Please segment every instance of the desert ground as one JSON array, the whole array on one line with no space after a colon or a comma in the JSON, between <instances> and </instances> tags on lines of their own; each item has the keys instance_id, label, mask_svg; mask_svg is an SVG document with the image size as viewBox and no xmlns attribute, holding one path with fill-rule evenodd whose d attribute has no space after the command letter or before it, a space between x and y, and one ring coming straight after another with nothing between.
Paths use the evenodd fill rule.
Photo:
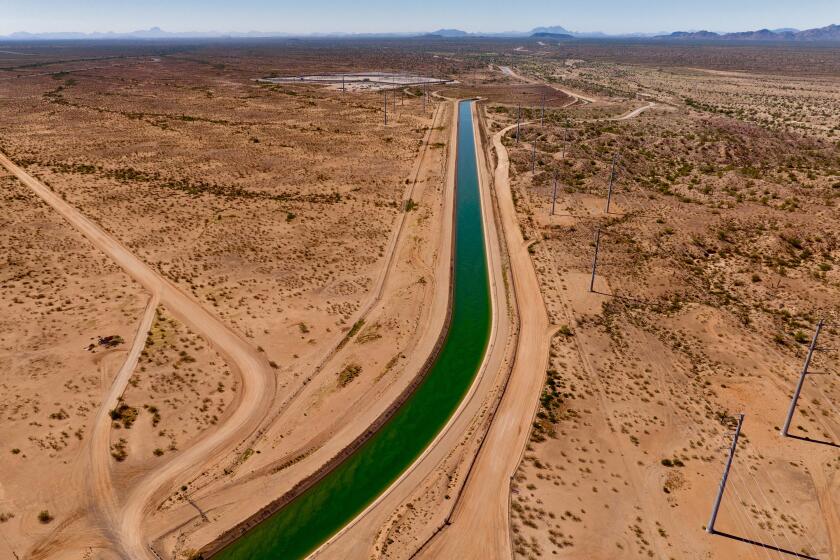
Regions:
<instances>
[{"instance_id":1,"label":"desert ground","mask_svg":"<svg viewBox=\"0 0 840 560\"><path fill-rule=\"evenodd\" d=\"M279 497L296 481L287 471L312 472L343 445L332 436L342 429L350 436L390 401L380 396L408 384L421 352L411 352L413 346L438 337L425 326L432 318L440 244L445 167L452 106L409 89L391 95L395 106L387 128L381 126L381 95L346 95L314 86L289 89L253 81L265 73L294 72L252 56L236 68L198 58L79 52L71 60L27 59L26 67L5 72L3 150L10 164L93 223L87 241L13 176L4 176L7 264L3 296L8 308L4 384L12 398L4 399L4 435L14 479L3 478L3 545L20 557L120 556L151 528L169 528L201 510L195 544L184 535L197 529L155 535L168 555L186 555L259 508L244 492L256 492L263 501L271 477L284 480L275 490ZM106 411L104 445L84 438L111 385L124 385ZM105 458L107 471L90 504L83 469ZM82 475L51 490L38 482L61 470ZM204 500L208 495L227 504L205 525ZM139 349L127 376L117 374L132 345ZM240 433L221 441L232 416L239 419ZM159 514L144 514L149 499L160 500ZM211 315L223 332L208 330L203 314ZM108 260L119 251L127 271ZM198 462L193 449L214 448ZM91 507L98 501L113 502L115 509ZM248 389L248 375L265 390Z\"/></svg>"},{"instance_id":2,"label":"desert ground","mask_svg":"<svg viewBox=\"0 0 840 560\"><path fill-rule=\"evenodd\" d=\"M838 556L838 388L836 383L838 302L836 205L840 164L835 133L837 77L810 78L688 68L645 68L602 62L525 62L516 69L526 77L581 90L599 101L549 113L541 127L535 109L519 143L507 133L514 201L557 335L553 339L544 387L527 450L511 484L511 525L514 555L522 558L707 557L777 557L781 550L829 559ZM704 533L736 414L744 412L746 440L742 440L716 529L754 543ZM822 318L830 327L821 334L813 376L808 377L792 431L800 439L780 438L779 431L816 323ZM516 112L510 105L487 103L491 131L515 122ZM601 230L598 267L593 292L588 291L596 228ZM618 153L610 212L605 211L612 157ZM628 100L649 110L624 114ZM626 118L592 114L597 108ZM553 214L554 177L559 185Z\"/></svg>"},{"instance_id":3,"label":"desert ground","mask_svg":"<svg viewBox=\"0 0 840 560\"><path fill-rule=\"evenodd\" d=\"M545 51L538 60L518 54L518 65L501 57L461 77L454 94L484 97L480 117L486 124L485 146L502 217L507 196L516 209L518 225L503 227L513 275L526 273L526 266L513 264L520 234L531 256L550 321L551 347L536 392L506 390L497 413L468 461L469 477L451 466L443 502L440 482L430 477L388 522L370 554L374 557L760 558L781 557L838 557L838 388L836 383L838 306L836 204L840 164L833 124L819 124L825 107L837 102L837 76L767 75L765 63L741 65L717 59L709 68L644 66L579 58L548 63ZM704 532L739 413L747 415L714 536ZM818 319L826 321L805 386L788 439L778 434ZM523 417L533 423L519 463L515 432L501 435ZM588 290L596 229L603 230L593 293ZM542 97L547 86L569 101L548 104L543 120ZM605 210L611 162L619 151L609 214ZM537 386L513 361L510 379ZM339 540L364 540L365 530L353 527ZM768 96L768 84L795 83L790 94L780 87ZM554 176L559 182L553 215L551 207ZM532 293L520 278L515 295ZM797 104L799 114L788 117L783 108ZM506 473L507 453L513 453L514 466ZM515 136L521 106L520 142Z\"/></svg>"},{"instance_id":4,"label":"desert ground","mask_svg":"<svg viewBox=\"0 0 840 560\"><path fill-rule=\"evenodd\" d=\"M312 555L317 558L840 558L840 384L836 380L840 351L840 51L833 49L590 44L430 39L242 43L238 44L28 44L0 54L1 269L0 308L0 556L14 558L196 558L233 529L255 523L263 507L279 507L336 461L421 377L444 332L451 277L456 99L478 98L474 116L493 308L492 340L469 394L433 445L368 509ZM258 79L365 72L410 73L451 83L378 90ZM714 536L704 531L738 415L746 417ZM778 434L818 320L825 321L788 438ZM590 291L596 231L600 256Z\"/></svg>"}]
</instances>

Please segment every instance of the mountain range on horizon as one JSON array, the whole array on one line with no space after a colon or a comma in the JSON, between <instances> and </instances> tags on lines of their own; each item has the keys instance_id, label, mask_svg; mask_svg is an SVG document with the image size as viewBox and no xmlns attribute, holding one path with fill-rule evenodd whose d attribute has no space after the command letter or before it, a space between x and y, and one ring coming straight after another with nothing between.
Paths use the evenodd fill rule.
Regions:
<instances>
[{"instance_id":1,"label":"mountain range on horizon","mask_svg":"<svg viewBox=\"0 0 840 560\"><path fill-rule=\"evenodd\" d=\"M169 32L157 27L125 33L111 32L45 32L41 33L17 32L0 37L0 41L81 40L124 40L128 39L145 40L163 39L262 38L354 38L421 37L463 38L478 37L515 38L545 38L562 40L577 39L648 39L682 41L795 41L807 42L830 41L840 41L840 25L832 24L824 27L802 30L792 28L766 29L751 31L722 33L704 30L649 33L633 33L611 34L600 32L581 32L571 31L559 25L536 27L529 31L493 32L489 33L469 32L452 28L443 28L432 32L404 33L383 32L379 33L344 33L340 32L299 34L286 32L263 32L257 31L239 32L198 31L192 32Z\"/></svg>"},{"instance_id":2,"label":"mountain range on horizon","mask_svg":"<svg viewBox=\"0 0 840 560\"><path fill-rule=\"evenodd\" d=\"M691 32L676 32L666 35L657 36L656 39L699 40L746 41L840 41L840 25L833 24L823 27L799 31L795 29L779 29L775 30L763 29L752 31L728 33L722 34L703 30Z\"/></svg>"}]
</instances>

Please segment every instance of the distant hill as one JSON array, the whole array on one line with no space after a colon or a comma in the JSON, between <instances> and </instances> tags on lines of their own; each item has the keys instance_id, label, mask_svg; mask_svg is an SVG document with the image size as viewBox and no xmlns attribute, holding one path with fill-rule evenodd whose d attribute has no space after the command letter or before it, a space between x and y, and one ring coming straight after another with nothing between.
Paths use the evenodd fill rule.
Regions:
<instances>
[{"instance_id":1,"label":"distant hill","mask_svg":"<svg viewBox=\"0 0 840 560\"><path fill-rule=\"evenodd\" d=\"M729 33L721 34L708 31L684 32L680 31L665 35L657 36L656 39L673 40L704 40L727 41L840 41L840 25L833 24L825 27L799 31L791 29L781 29L775 30L763 29L752 31Z\"/></svg>"},{"instance_id":2,"label":"distant hill","mask_svg":"<svg viewBox=\"0 0 840 560\"><path fill-rule=\"evenodd\" d=\"M556 39L554 40L563 39L574 39L574 36L567 33L541 32L533 33L531 35L532 38L537 38Z\"/></svg>"},{"instance_id":3,"label":"distant hill","mask_svg":"<svg viewBox=\"0 0 840 560\"><path fill-rule=\"evenodd\" d=\"M722 39L729 40L765 41L784 40L791 40L795 34L790 32L784 32L778 33L765 29L755 31L739 32L725 34L721 36Z\"/></svg>"},{"instance_id":4,"label":"distant hill","mask_svg":"<svg viewBox=\"0 0 840 560\"><path fill-rule=\"evenodd\" d=\"M671 33L672 34L655 37L661 39L716 39L720 38L720 35L716 33L708 31L686 32L678 31Z\"/></svg>"},{"instance_id":5,"label":"distant hill","mask_svg":"<svg viewBox=\"0 0 840 560\"><path fill-rule=\"evenodd\" d=\"M429 35L441 37L455 38L456 37L466 37L470 35L468 32L462 30L456 29L441 29L429 33Z\"/></svg>"},{"instance_id":6,"label":"distant hill","mask_svg":"<svg viewBox=\"0 0 840 560\"><path fill-rule=\"evenodd\" d=\"M794 37L799 40L803 40L822 41L827 40L836 41L840 40L840 25L833 24L825 27L806 30L795 33Z\"/></svg>"},{"instance_id":7,"label":"distant hill","mask_svg":"<svg viewBox=\"0 0 840 560\"><path fill-rule=\"evenodd\" d=\"M543 34L552 34L567 35L572 36L574 33L566 29L561 26L548 26L544 27L537 27L531 30L531 36L537 36Z\"/></svg>"}]
</instances>

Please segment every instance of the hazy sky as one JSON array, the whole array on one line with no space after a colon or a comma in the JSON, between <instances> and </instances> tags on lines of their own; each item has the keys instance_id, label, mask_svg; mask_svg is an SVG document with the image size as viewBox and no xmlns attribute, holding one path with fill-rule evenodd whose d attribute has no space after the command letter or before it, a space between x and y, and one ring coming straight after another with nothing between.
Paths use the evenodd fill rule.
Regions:
<instances>
[{"instance_id":1,"label":"hazy sky","mask_svg":"<svg viewBox=\"0 0 840 560\"><path fill-rule=\"evenodd\" d=\"M536 26L561 25L573 31L649 32L704 29L723 31L786 27L809 28L840 22L840 0L566 0L273 0L0 0L0 34L22 31L38 32L51 31L129 31L157 26L169 31L274 31L300 33L344 31L350 32L427 31L443 27L486 32L530 29Z\"/></svg>"}]
</instances>

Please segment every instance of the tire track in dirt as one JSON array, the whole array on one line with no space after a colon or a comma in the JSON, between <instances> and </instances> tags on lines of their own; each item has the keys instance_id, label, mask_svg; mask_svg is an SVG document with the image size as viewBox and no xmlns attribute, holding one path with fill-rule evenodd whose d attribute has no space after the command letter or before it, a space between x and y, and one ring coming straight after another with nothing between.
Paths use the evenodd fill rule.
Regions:
<instances>
[{"instance_id":1,"label":"tire track in dirt","mask_svg":"<svg viewBox=\"0 0 840 560\"><path fill-rule=\"evenodd\" d=\"M102 401L94 419L88 444L87 468L90 475L86 482L89 490L88 497L91 507L96 513L107 537L112 540L116 540L113 529L116 524L118 509L117 499L114 494L111 476L110 441L111 425L110 410L115 408L124 392L146 343L160 299L158 292L153 292L140 323L128 355L116 375L106 396Z\"/></svg>"},{"instance_id":2,"label":"tire track in dirt","mask_svg":"<svg viewBox=\"0 0 840 560\"><path fill-rule=\"evenodd\" d=\"M240 336L188 295L141 260L114 238L38 180L19 167L4 155L0 153L0 163L79 231L97 248L102 251L139 283L152 293L159 295L160 301L175 317L211 343L242 379L242 387L235 410L225 423L160 468L143 478L132 490L120 508L117 517L119 525L112 528L122 554L131 559L155 559L144 540L141 527L144 515L152 499L167 493L175 478L208 458L224 452L232 442L240 441L254 432L267 411L274 394L275 378L266 358ZM108 502L109 496L92 495L91 500Z\"/></svg>"},{"instance_id":3,"label":"tire track in dirt","mask_svg":"<svg viewBox=\"0 0 840 560\"><path fill-rule=\"evenodd\" d=\"M527 442L547 367L551 328L535 270L520 230L510 190L508 153L502 143L503 136L517 125L512 125L493 135L493 145L497 155L494 182L504 237L508 249L516 302L520 317L520 326L515 361L510 379L473 469L471 477L464 488L461 501L452 516L452 524L437 537L419 557L424 558L508 558L512 552L509 525L509 481L517 466L521 452Z\"/></svg>"}]
</instances>

